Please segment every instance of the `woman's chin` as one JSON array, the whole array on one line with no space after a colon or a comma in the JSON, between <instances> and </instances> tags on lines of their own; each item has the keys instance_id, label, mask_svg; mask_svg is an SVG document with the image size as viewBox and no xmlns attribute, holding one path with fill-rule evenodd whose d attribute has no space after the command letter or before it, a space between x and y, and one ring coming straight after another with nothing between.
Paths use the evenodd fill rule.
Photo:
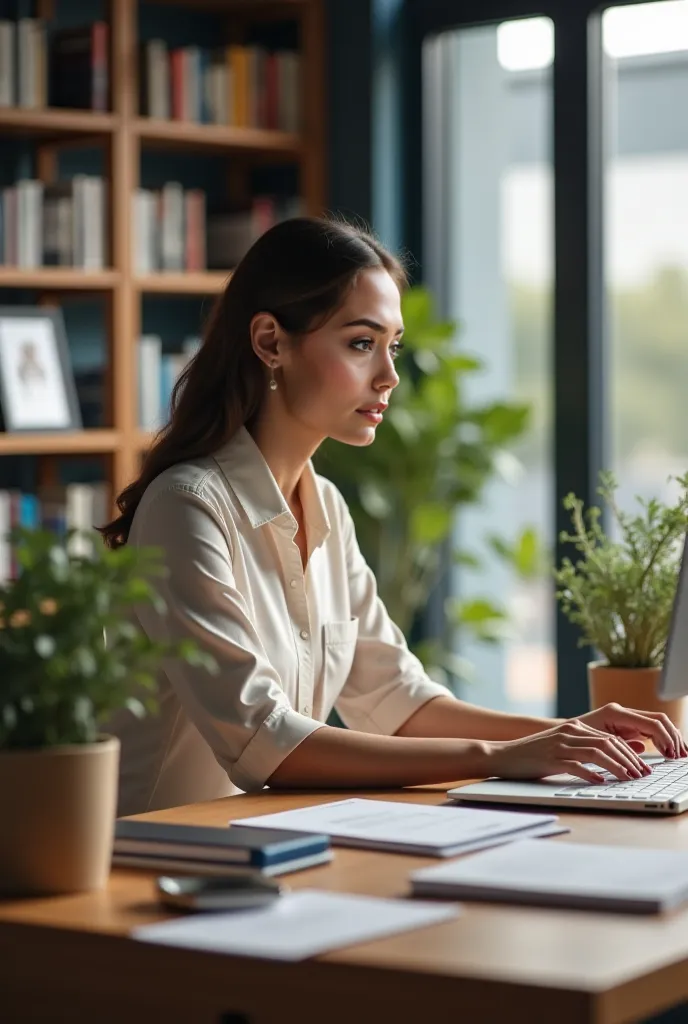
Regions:
<instances>
[{"instance_id":1,"label":"woman's chin","mask_svg":"<svg viewBox=\"0 0 688 1024\"><path fill-rule=\"evenodd\" d=\"M376 434L376 426L364 423L355 428L342 429L329 435L332 439L352 446L368 446L374 442Z\"/></svg>"}]
</instances>

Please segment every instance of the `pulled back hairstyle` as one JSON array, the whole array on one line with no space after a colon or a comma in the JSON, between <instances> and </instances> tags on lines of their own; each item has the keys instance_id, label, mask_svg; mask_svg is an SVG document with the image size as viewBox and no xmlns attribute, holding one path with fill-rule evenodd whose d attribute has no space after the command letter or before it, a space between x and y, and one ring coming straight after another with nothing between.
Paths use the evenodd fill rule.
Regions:
<instances>
[{"instance_id":1,"label":"pulled back hairstyle","mask_svg":"<svg viewBox=\"0 0 688 1024\"><path fill-rule=\"evenodd\" d=\"M158 435L144 460L140 475L120 493L115 502L120 513L111 522L99 528L107 546L114 549L127 543L134 514L148 485L168 467L212 454L231 438L242 425L251 423L260 409L267 386L265 367L252 348L249 324L257 313L270 313L285 330L298 336L316 328L342 305L359 272L369 269L386 269L401 289L407 280L402 264L368 233L354 225L329 219L304 217L286 220L271 228L254 243L238 265L209 315L202 345L178 379L172 394L170 421Z\"/></svg>"}]
</instances>

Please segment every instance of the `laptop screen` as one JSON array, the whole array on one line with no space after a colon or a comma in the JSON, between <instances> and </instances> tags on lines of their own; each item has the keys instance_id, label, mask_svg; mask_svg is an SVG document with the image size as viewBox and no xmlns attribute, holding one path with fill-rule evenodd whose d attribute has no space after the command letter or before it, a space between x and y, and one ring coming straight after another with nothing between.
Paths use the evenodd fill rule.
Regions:
<instances>
[{"instance_id":1,"label":"laptop screen","mask_svg":"<svg viewBox=\"0 0 688 1024\"><path fill-rule=\"evenodd\" d=\"M672 615L662 674L658 688L658 696L663 699L679 698L688 695L688 551L688 534L685 539L677 588L672 611Z\"/></svg>"}]
</instances>

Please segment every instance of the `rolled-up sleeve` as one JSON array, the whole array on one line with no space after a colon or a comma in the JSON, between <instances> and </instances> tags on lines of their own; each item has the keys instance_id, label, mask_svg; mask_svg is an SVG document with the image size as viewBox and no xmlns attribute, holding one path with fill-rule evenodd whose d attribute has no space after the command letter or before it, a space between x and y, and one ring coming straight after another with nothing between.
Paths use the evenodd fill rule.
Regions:
<instances>
[{"instance_id":1,"label":"rolled-up sleeve","mask_svg":"<svg viewBox=\"0 0 688 1024\"><path fill-rule=\"evenodd\" d=\"M195 489L178 484L157 494L142 512L137 529L137 545L161 548L167 575L155 584L168 609L162 617L149 605L136 610L144 630L152 639L192 639L214 657L219 669L216 674L178 659L169 659L164 670L185 711L211 749L217 761L234 785L247 792L261 789L285 757L322 724L296 712L285 695L278 676L267 657L255 622L242 594L237 590L232 570L230 535L219 511Z\"/></svg>"},{"instance_id":2,"label":"rolled-up sleeve","mask_svg":"<svg viewBox=\"0 0 688 1024\"><path fill-rule=\"evenodd\" d=\"M360 551L351 514L343 498L339 494L339 515L345 547L351 615L358 619L358 633L352 669L335 705L337 712L349 728L372 733L392 735L423 705L435 697L448 695L447 689L429 678L418 658L409 650L403 634L390 617L378 593L375 577Z\"/></svg>"}]
</instances>

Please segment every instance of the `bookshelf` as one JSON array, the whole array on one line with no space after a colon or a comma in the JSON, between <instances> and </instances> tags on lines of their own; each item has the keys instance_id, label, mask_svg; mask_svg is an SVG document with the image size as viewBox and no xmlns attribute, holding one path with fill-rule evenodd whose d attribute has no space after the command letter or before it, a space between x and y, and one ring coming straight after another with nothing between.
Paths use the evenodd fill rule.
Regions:
<instances>
[{"instance_id":1,"label":"bookshelf","mask_svg":"<svg viewBox=\"0 0 688 1024\"><path fill-rule=\"evenodd\" d=\"M226 28L226 42L241 42L255 23L287 21L297 24L301 65L299 106L302 131L297 135L280 130L151 118L139 115L138 51L139 0L110 0L104 5L109 26L110 108L109 112L63 109L0 108L0 136L27 138L35 147L35 176L48 185L57 180L60 149L83 145L100 147L104 156L110 260L108 269L93 271L54 266L31 269L0 265L0 303L6 300L2 289L30 289L38 302L65 303L101 293L105 303L106 349L105 393L109 427L68 433L0 433L0 456L38 455L39 479L50 482L56 477L56 460L72 456L99 456L112 497L136 475L142 453L152 436L139 427L136 343L142 329L142 306L145 296L216 296L224 286L232 269L187 272L167 271L136 275L132 250L132 199L140 183L141 154L148 149L228 158L227 195L246 195L252 167L274 163L293 164L298 170L301 196L306 213L317 214L325 208L324 33L322 0L149 0L147 5L213 12ZM50 21L55 15L53 0L35 0L34 16Z\"/></svg>"}]
</instances>

